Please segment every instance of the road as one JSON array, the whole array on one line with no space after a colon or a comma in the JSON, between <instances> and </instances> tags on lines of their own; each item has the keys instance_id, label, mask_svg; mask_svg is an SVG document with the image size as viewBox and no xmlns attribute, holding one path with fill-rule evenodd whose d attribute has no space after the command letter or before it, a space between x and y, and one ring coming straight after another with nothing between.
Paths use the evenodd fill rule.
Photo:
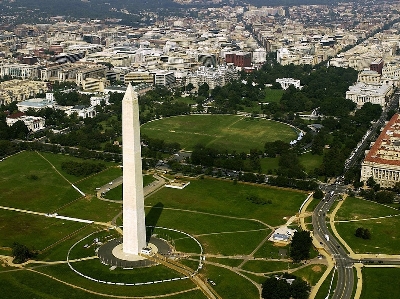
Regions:
<instances>
[{"instance_id":1,"label":"road","mask_svg":"<svg viewBox=\"0 0 400 299\"><path fill-rule=\"evenodd\" d=\"M317 206L313 212L312 219L314 236L332 257L335 263L335 269L337 273L337 283L331 298L336 299L350 299L352 295L354 287L354 276L353 267L354 263L360 262L368 264L377 263L385 264L387 263L396 264L400 262L398 258L385 257L384 260L381 256L366 255L362 258L356 259L352 258L348 252L342 246L336 238L329 232L326 222L326 216L335 200L340 199L338 194L346 192L346 187L342 184L343 180L343 176L339 176L333 184L321 185L321 189L325 191L325 196ZM397 107L399 100L399 92L397 92L390 100L387 106L384 110L380 118L373 124L355 150L351 154L347 160L344 168L344 172L357 163L367 147L372 140L378 133L380 129L385 123L388 111Z\"/></svg>"},{"instance_id":2,"label":"road","mask_svg":"<svg viewBox=\"0 0 400 299\"><path fill-rule=\"evenodd\" d=\"M393 110L397 108L399 104L399 99L400 91L397 91L392 97L383 111L380 117L376 122L372 124L371 128L367 131L362 140L353 151L348 159L346 160L344 172L345 172L357 163L359 159L364 153L364 152L369 146L370 142L375 141L376 137L379 132L379 129L385 124L387 116L387 112L393 109Z\"/></svg>"},{"instance_id":3,"label":"road","mask_svg":"<svg viewBox=\"0 0 400 299\"><path fill-rule=\"evenodd\" d=\"M335 269L337 272L337 284L332 298L339 299L351 298L354 285L353 260L329 231L326 224L326 216L335 200L336 185L332 185L327 187L326 195L317 206L313 213L312 219L314 231L314 236L331 256L333 257L335 264Z\"/></svg>"}]
</instances>

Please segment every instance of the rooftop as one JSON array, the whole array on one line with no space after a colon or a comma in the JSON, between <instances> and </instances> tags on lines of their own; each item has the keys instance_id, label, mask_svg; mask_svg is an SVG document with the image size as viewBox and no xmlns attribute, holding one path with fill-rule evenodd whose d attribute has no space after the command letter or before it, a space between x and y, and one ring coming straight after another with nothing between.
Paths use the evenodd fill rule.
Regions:
<instances>
[{"instance_id":1,"label":"rooftop","mask_svg":"<svg viewBox=\"0 0 400 299\"><path fill-rule=\"evenodd\" d=\"M387 124L365 157L364 162L371 162L375 163L393 165L400 166L400 114L395 114Z\"/></svg>"}]
</instances>

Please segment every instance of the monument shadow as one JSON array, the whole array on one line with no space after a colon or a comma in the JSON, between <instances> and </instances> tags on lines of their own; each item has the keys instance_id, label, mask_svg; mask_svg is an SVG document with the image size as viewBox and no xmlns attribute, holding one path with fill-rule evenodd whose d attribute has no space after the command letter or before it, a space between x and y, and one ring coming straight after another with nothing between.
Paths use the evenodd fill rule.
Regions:
<instances>
[{"instance_id":1,"label":"monument shadow","mask_svg":"<svg viewBox=\"0 0 400 299\"><path fill-rule=\"evenodd\" d=\"M159 202L153 206L147 214L145 218L146 232L146 241L147 243L150 239L153 233L154 229L155 228L163 210L164 206L161 202Z\"/></svg>"}]
</instances>

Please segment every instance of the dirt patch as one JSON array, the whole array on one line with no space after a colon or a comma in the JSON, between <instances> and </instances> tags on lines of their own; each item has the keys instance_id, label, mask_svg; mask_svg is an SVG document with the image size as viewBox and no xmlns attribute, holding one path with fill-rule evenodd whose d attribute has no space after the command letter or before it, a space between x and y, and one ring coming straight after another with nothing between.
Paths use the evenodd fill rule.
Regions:
<instances>
[{"instance_id":1,"label":"dirt patch","mask_svg":"<svg viewBox=\"0 0 400 299\"><path fill-rule=\"evenodd\" d=\"M317 272L321 272L322 270L321 266L317 265L316 265L312 267L312 271Z\"/></svg>"},{"instance_id":2,"label":"dirt patch","mask_svg":"<svg viewBox=\"0 0 400 299\"><path fill-rule=\"evenodd\" d=\"M284 247L288 245L288 243L276 242L275 241L273 245L276 247Z\"/></svg>"}]
</instances>

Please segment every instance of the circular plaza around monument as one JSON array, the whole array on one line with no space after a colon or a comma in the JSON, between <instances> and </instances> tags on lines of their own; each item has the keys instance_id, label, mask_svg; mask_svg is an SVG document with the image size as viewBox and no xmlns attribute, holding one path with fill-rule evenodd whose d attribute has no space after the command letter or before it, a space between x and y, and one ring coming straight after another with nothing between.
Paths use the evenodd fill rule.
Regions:
<instances>
[{"instance_id":1,"label":"circular plaza around monument","mask_svg":"<svg viewBox=\"0 0 400 299\"><path fill-rule=\"evenodd\" d=\"M114 285L135 286L174 281L190 278L188 276L173 274L169 274L164 277L158 276L156 280L143 280L135 281L133 274L142 271L147 271L143 269L160 266L162 266L153 260L147 259L145 255L128 255L122 251L122 239L115 230L111 229L93 233L86 236L75 243L69 250L67 256L67 262L71 270L80 276L92 281L100 283ZM151 254L157 254L167 259L175 260L182 257L184 253L176 251L173 238L179 237L188 239L198 246L198 251L199 259L197 269L192 272L196 273L202 268L203 248L199 241L192 236L184 232L173 229L158 227L151 227L150 229L158 231L150 239L147 245L152 249ZM110 275L113 272L119 275ZM174 235L172 238L171 233Z\"/></svg>"}]
</instances>

